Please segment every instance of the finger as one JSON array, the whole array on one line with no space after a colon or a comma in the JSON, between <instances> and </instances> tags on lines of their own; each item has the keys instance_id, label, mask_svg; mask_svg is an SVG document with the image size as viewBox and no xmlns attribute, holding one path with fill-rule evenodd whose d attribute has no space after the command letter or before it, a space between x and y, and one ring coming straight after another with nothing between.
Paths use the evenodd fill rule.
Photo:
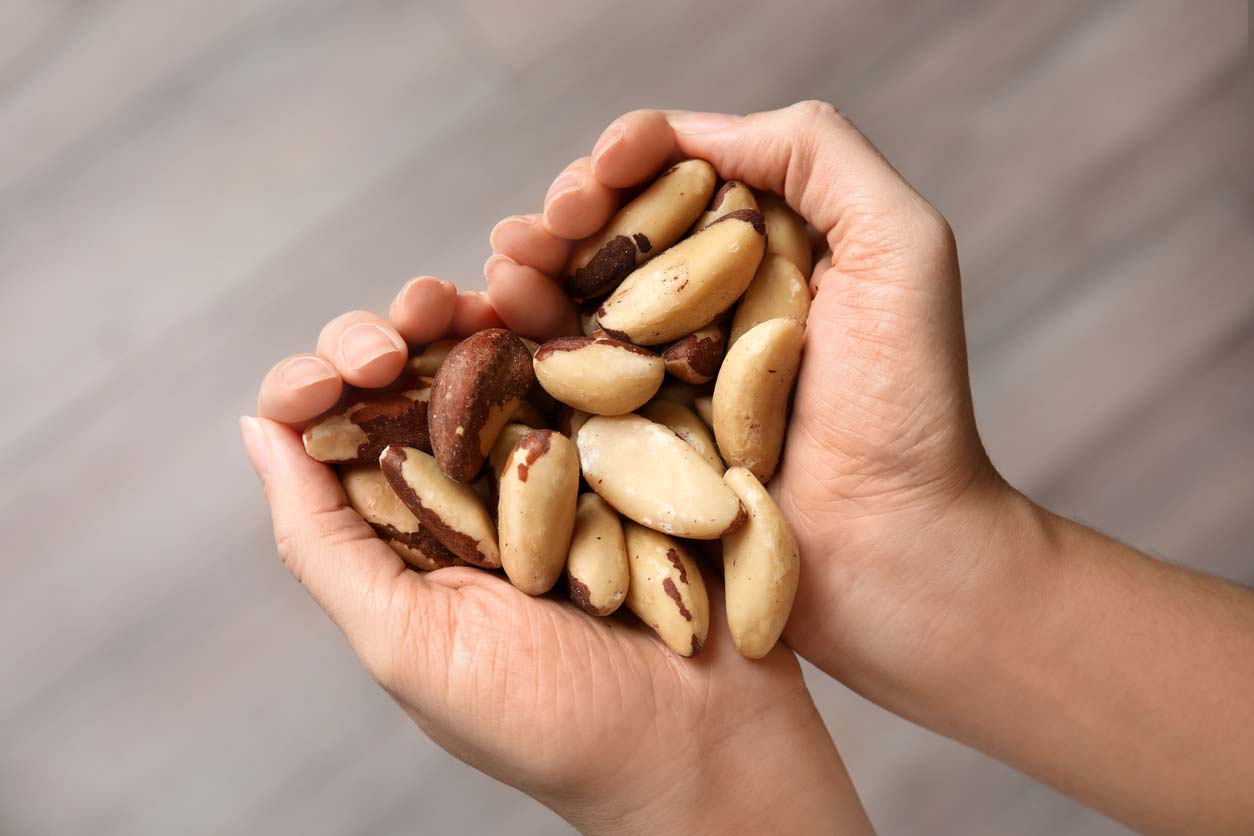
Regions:
<instances>
[{"instance_id":1,"label":"finger","mask_svg":"<svg viewBox=\"0 0 1254 836\"><path fill-rule=\"evenodd\" d=\"M543 224L543 216L539 214L510 216L498 223L490 235L490 243L495 253L506 256L516 262L533 268L552 277L559 276L569 254L571 242L548 231Z\"/></svg>"},{"instance_id":2,"label":"finger","mask_svg":"<svg viewBox=\"0 0 1254 836\"><path fill-rule=\"evenodd\" d=\"M675 112L667 114L679 147L686 155L709 160L725 179L739 179L753 187L782 193L790 205L825 235L829 245L838 252L840 226L865 216L920 216L935 212L913 191L854 125L831 105L817 102L804 102L783 109L741 117L726 114Z\"/></svg>"},{"instance_id":3,"label":"finger","mask_svg":"<svg viewBox=\"0 0 1254 836\"><path fill-rule=\"evenodd\" d=\"M601 183L610 188L628 188L639 184L650 178L662 169L676 150L674 134L664 114L655 110L640 110L628 113L613 122L598 139L591 156L592 172Z\"/></svg>"},{"instance_id":4,"label":"finger","mask_svg":"<svg viewBox=\"0 0 1254 836\"><path fill-rule=\"evenodd\" d=\"M343 385L339 374L329 361L315 354L301 354L286 358L271 368L261 383L258 399L258 411L261 416L292 425L300 425L325 411L335 404L341 395Z\"/></svg>"},{"instance_id":5,"label":"finger","mask_svg":"<svg viewBox=\"0 0 1254 836\"><path fill-rule=\"evenodd\" d=\"M544 211L544 226L553 234L559 237L575 240L587 237L601 228L617 208L618 196L616 192L603 184L591 173L590 158L584 157L575 161L556 178L546 195Z\"/></svg>"},{"instance_id":6,"label":"finger","mask_svg":"<svg viewBox=\"0 0 1254 836\"><path fill-rule=\"evenodd\" d=\"M579 333L578 315L573 302L551 277L532 267L522 265L501 254L496 254L489 258L484 268L488 299L507 327L525 336L542 341L558 336Z\"/></svg>"},{"instance_id":7,"label":"finger","mask_svg":"<svg viewBox=\"0 0 1254 836\"><path fill-rule=\"evenodd\" d=\"M389 318L393 326L409 344L415 346L424 345L444 337L452 320L457 291L452 283L429 276L420 276L409 281L394 298L389 310Z\"/></svg>"},{"instance_id":8,"label":"finger","mask_svg":"<svg viewBox=\"0 0 1254 836\"><path fill-rule=\"evenodd\" d=\"M452 336L465 337L482 330L503 327L504 323L483 292L475 291L464 291L458 294L455 304L451 325Z\"/></svg>"},{"instance_id":9,"label":"finger","mask_svg":"<svg viewBox=\"0 0 1254 836\"><path fill-rule=\"evenodd\" d=\"M418 644L396 630L407 623L422 624L424 619L407 617L416 608L423 608L439 594L416 573L408 572L402 559L376 536L370 526L349 506L334 470L307 457L297 432L267 419L242 418L240 423L246 450L263 484L272 516L277 547L284 564L342 630L373 674L379 675L388 664L395 641L404 641L407 648Z\"/></svg>"},{"instance_id":10,"label":"finger","mask_svg":"<svg viewBox=\"0 0 1254 836\"><path fill-rule=\"evenodd\" d=\"M335 367L345 382L358 387L372 388L384 386L394 381L406 362L408 353L405 341L390 323L374 314L364 311L353 311L334 318L322 329L317 342L317 351Z\"/></svg>"}]
</instances>

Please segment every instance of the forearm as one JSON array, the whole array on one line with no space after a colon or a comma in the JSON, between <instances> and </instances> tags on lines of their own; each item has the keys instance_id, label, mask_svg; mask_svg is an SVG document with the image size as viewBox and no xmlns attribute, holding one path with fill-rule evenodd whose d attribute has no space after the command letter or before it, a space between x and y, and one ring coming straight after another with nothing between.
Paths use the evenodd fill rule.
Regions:
<instances>
[{"instance_id":1,"label":"forearm","mask_svg":"<svg viewBox=\"0 0 1254 836\"><path fill-rule=\"evenodd\" d=\"M836 749L814 706L803 717L771 720L720 743L718 748L687 760L689 765L676 769L675 764L659 765L656 785L645 787L624 787L590 799L545 801L584 834L611 836L670 834L693 836L734 833L865 835L874 833ZM676 741L676 751L683 749L683 741Z\"/></svg>"},{"instance_id":2,"label":"forearm","mask_svg":"<svg viewBox=\"0 0 1254 836\"><path fill-rule=\"evenodd\" d=\"M903 715L982 750L1141 830L1157 833L1249 833L1254 824L1254 632L1254 594L1245 589L1156 561L1079 525L1038 508L1016 493L1008 492L995 527L981 533L976 525L960 525L936 558L954 560L958 582L931 602L926 628L928 649L911 666L884 680L876 697ZM989 516L989 508L969 508L967 513Z\"/></svg>"}]
</instances>

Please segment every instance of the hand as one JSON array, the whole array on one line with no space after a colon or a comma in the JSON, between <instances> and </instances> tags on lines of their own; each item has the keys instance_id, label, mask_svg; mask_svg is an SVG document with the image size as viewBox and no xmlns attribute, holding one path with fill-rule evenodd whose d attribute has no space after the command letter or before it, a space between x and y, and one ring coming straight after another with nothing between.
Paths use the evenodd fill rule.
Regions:
<instances>
[{"instance_id":1,"label":"hand","mask_svg":"<svg viewBox=\"0 0 1254 836\"><path fill-rule=\"evenodd\" d=\"M547 312L514 286L520 275L546 274L556 282L570 239L586 236L604 224L619 202L616 189L641 184L679 156L710 160L722 177L780 193L828 242L810 280L814 298L808 322L805 353L781 468L770 488L793 525L803 554L802 582L785 638L798 652L872 698L909 713L890 688L902 670L938 663L929 640L951 594L979 574L974 552L960 547L937 561L938 542L958 538L978 543L981 532L965 509L997 507L1009 493L989 463L976 431L967 374L958 267L954 239L943 217L911 189L858 131L829 105L807 102L778 111L742 116L634 111L613 122L588 156L572 163L551 186L542 215L505 219L494 230L487 272L489 298L507 324L561 321L570 302L558 299Z\"/></svg>"},{"instance_id":2,"label":"hand","mask_svg":"<svg viewBox=\"0 0 1254 836\"><path fill-rule=\"evenodd\" d=\"M332 404L345 381L370 387L389 384L405 361L405 337L435 340L458 318L458 305L469 305L457 331L499 322L478 296L465 303L448 284L426 277L406 286L391 309L392 323L359 311L336 319L323 330L317 354L285 359L267 377L260 392L260 419L242 419L245 444L269 499L280 556L288 568L343 630L368 670L433 740L459 758L539 799L585 832L869 832L869 825L837 754L805 687L795 655L781 645L762 661L750 662L736 653L726 626L717 576L710 575L712 622L708 642L698 658L681 661L645 629L616 618L596 619L559 600L527 597L495 574L462 567L413 573L349 506L333 470L306 457L295 426Z\"/></svg>"},{"instance_id":3,"label":"hand","mask_svg":"<svg viewBox=\"0 0 1254 836\"><path fill-rule=\"evenodd\" d=\"M556 271L563 241L588 235L603 224L619 202L616 190L645 182L678 156L708 159L723 177L779 193L823 236L829 248L814 267L805 353L781 468L770 487L800 541L803 565L798 597L784 638L797 652L886 708L995 756L1144 831L1159 833L1250 833L1254 812L1248 788L1254 769L1254 593L1161 563L1039 508L1005 484L992 467L977 435L968 383L958 264L953 236L942 216L910 188L849 121L828 105L810 102L751 116L645 111L624 115L602 134L591 156L572 163L550 189L542 216L498 224L488 265L489 298L507 324L522 316L559 322L565 303L524 311L509 283L515 270Z\"/></svg>"}]
</instances>

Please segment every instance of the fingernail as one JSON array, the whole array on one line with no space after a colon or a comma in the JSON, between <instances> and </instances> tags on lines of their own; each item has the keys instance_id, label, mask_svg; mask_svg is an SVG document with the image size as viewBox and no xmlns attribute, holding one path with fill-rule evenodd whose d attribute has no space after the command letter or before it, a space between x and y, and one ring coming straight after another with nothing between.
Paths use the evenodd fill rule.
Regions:
<instances>
[{"instance_id":1,"label":"fingernail","mask_svg":"<svg viewBox=\"0 0 1254 836\"><path fill-rule=\"evenodd\" d=\"M512 223L520 223L530 225L535 224L535 219L528 216L512 216L502 220L496 224L490 233L489 238L489 243L494 249L497 247L496 238L499 231L505 226Z\"/></svg>"},{"instance_id":2,"label":"fingernail","mask_svg":"<svg viewBox=\"0 0 1254 836\"><path fill-rule=\"evenodd\" d=\"M586 181L584 175L576 172L568 172L559 176L550 187L546 196L546 205L567 193L581 189Z\"/></svg>"},{"instance_id":3,"label":"fingernail","mask_svg":"<svg viewBox=\"0 0 1254 836\"><path fill-rule=\"evenodd\" d=\"M511 258L500 254L494 254L485 261L484 268L484 272L485 278L491 280L494 269L501 264L508 265L518 266L518 263Z\"/></svg>"},{"instance_id":4,"label":"fingernail","mask_svg":"<svg viewBox=\"0 0 1254 836\"><path fill-rule=\"evenodd\" d=\"M741 117L729 114L688 112L670 115L668 120L674 130L680 133L691 134L700 134L714 132L728 128L737 123Z\"/></svg>"},{"instance_id":5,"label":"fingernail","mask_svg":"<svg viewBox=\"0 0 1254 836\"><path fill-rule=\"evenodd\" d=\"M334 369L325 361L318 358L305 356L291 359L280 370L279 376L285 388L292 390L300 390L326 380L334 379L337 375Z\"/></svg>"},{"instance_id":6,"label":"fingernail","mask_svg":"<svg viewBox=\"0 0 1254 836\"><path fill-rule=\"evenodd\" d=\"M379 326L371 323L360 323L345 330L340 339L340 349L346 363L354 370L362 369L381 357L403 349L392 337Z\"/></svg>"},{"instance_id":7,"label":"fingernail","mask_svg":"<svg viewBox=\"0 0 1254 836\"><path fill-rule=\"evenodd\" d=\"M267 474L269 463L269 452L268 441L262 428L256 419L248 416L242 416L239 420L241 434L247 457L260 480L264 483Z\"/></svg>"},{"instance_id":8,"label":"fingernail","mask_svg":"<svg viewBox=\"0 0 1254 836\"><path fill-rule=\"evenodd\" d=\"M599 138L594 146L591 157L594 164L602 154L620 142L625 134L625 127L621 124L616 124L609 127Z\"/></svg>"}]
</instances>

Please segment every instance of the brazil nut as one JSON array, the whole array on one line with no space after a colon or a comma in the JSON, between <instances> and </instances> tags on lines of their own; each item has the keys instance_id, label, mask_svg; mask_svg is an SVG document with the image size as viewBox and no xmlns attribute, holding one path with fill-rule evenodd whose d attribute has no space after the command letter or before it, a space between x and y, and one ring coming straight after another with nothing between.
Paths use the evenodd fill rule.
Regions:
<instances>
[{"instance_id":1,"label":"brazil nut","mask_svg":"<svg viewBox=\"0 0 1254 836\"><path fill-rule=\"evenodd\" d=\"M569 595L574 603L592 615L606 616L618 609L625 599L629 584L629 567L622 523L617 513L596 493L589 492L578 496L574 528L566 564Z\"/></svg>"},{"instance_id":2,"label":"brazil nut","mask_svg":"<svg viewBox=\"0 0 1254 836\"><path fill-rule=\"evenodd\" d=\"M340 407L308 424L302 435L305 450L310 457L325 463L343 463L376 462L383 449L390 444L403 444L429 451L428 411L432 390L432 379L424 377L413 377L403 384L378 392L364 391L349 397L347 407Z\"/></svg>"},{"instance_id":3,"label":"brazil nut","mask_svg":"<svg viewBox=\"0 0 1254 836\"><path fill-rule=\"evenodd\" d=\"M695 384L704 384L715 377L722 360L727 342L728 328L725 322L715 321L674 342L660 352L665 365L666 372L683 381Z\"/></svg>"},{"instance_id":4,"label":"brazil nut","mask_svg":"<svg viewBox=\"0 0 1254 836\"><path fill-rule=\"evenodd\" d=\"M714 194L707 209L694 224L690 234L698 232L725 215L738 210L759 210L753 191L739 181L731 180L723 184Z\"/></svg>"},{"instance_id":5,"label":"brazil nut","mask_svg":"<svg viewBox=\"0 0 1254 836\"><path fill-rule=\"evenodd\" d=\"M672 651L681 656L692 657L700 652L708 636L709 622L709 606L707 590L696 562L681 543L668 535L629 522L624 525L630 577L626 600L627 607L658 634Z\"/></svg>"},{"instance_id":6,"label":"brazil nut","mask_svg":"<svg viewBox=\"0 0 1254 836\"><path fill-rule=\"evenodd\" d=\"M559 338L545 343L536 354L534 364L536 378L545 391L558 401L585 412L602 415L616 415L630 412L648 401L658 390L665 374L665 363L658 355L646 349L610 338L581 336Z\"/></svg>"},{"instance_id":7,"label":"brazil nut","mask_svg":"<svg viewBox=\"0 0 1254 836\"><path fill-rule=\"evenodd\" d=\"M522 437L513 448L502 471L498 488L498 535L502 566L513 585L530 595L542 595L555 585L565 566L575 520L580 474L574 444L570 439L552 430L535 430Z\"/></svg>"},{"instance_id":8,"label":"brazil nut","mask_svg":"<svg viewBox=\"0 0 1254 836\"><path fill-rule=\"evenodd\" d=\"M713 191L716 178L713 167L704 160L687 160L670 168L642 193L617 212L600 232L576 244L565 271L567 292L575 299L588 299L608 294L634 269L663 251L680 238L702 212Z\"/></svg>"},{"instance_id":9,"label":"brazil nut","mask_svg":"<svg viewBox=\"0 0 1254 836\"><path fill-rule=\"evenodd\" d=\"M428 531L398 497L389 484L377 463L346 465L341 467L339 477L349 503L388 545L409 565L427 571L460 563L456 556Z\"/></svg>"}]
</instances>

